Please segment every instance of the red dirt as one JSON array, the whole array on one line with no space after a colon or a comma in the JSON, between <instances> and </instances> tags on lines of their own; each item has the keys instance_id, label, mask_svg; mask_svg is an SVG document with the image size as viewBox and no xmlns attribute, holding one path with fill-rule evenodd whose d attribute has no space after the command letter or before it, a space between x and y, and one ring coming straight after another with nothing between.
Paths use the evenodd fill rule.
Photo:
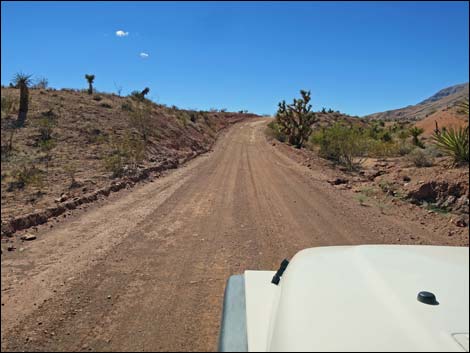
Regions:
<instances>
[{"instance_id":1,"label":"red dirt","mask_svg":"<svg viewBox=\"0 0 470 353\"><path fill-rule=\"evenodd\" d=\"M454 110L447 110L445 111L440 111L436 112L422 120L418 121L415 125L420 128L424 129L423 136L428 137L432 135L435 129L435 123L437 122L440 129L445 128L453 127L455 128L468 126L468 119L464 119L461 114L457 114Z\"/></svg>"}]
</instances>

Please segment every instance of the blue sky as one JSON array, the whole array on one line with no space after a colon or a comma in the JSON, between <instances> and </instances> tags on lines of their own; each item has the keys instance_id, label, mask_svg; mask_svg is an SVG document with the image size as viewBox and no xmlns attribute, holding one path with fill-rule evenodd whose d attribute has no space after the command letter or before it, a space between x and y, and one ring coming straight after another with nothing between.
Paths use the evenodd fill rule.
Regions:
<instances>
[{"instance_id":1,"label":"blue sky","mask_svg":"<svg viewBox=\"0 0 470 353\"><path fill-rule=\"evenodd\" d=\"M469 69L469 22L467 2L241 2L187 2L183 3L141 2L2 2L1 25L1 83L7 85L15 72L20 71L46 77L52 87L86 88L84 73L96 74L96 89L104 91L116 91L115 85L123 87L123 93L149 86L151 99L164 104L196 109L223 108L230 110L246 109L261 114L275 114L278 101L285 99L289 101L302 89L310 89L315 111L325 107L356 115L362 115L417 103L445 87L468 81Z\"/></svg>"}]
</instances>

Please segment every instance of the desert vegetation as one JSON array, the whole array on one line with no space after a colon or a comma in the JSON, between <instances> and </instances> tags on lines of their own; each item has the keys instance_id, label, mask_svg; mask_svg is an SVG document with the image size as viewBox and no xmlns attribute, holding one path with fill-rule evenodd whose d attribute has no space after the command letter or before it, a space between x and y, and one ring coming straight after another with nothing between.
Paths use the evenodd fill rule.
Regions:
<instances>
[{"instance_id":1,"label":"desert vegetation","mask_svg":"<svg viewBox=\"0 0 470 353\"><path fill-rule=\"evenodd\" d=\"M327 110L323 107L319 112L313 113L309 104L310 98L310 93L306 91L301 91L302 99L295 99L293 104L287 105L284 100L279 105L279 109L273 121L268 124L268 134L281 142L285 142L298 148L303 146L318 152L320 156L339 164L351 171L359 169L366 158L383 158L404 157L417 168L432 166L436 157L446 155L451 157L455 165L468 164L468 127L452 128L440 130L437 126L434 135L430 140L426 141L421 137L425 129L416 126L410 122L402 121L387 122L379 120L367 121L360 119L343 116L338 112L331 109ZM468 114L468 101L460 103L461 109Z\"/></svg>"},{"instance_id":2,"label":"desert vegetation","mask_svg":"<svg viewBox=\"0 0 470 353\"><path fill-rule=\"evenodd\" d=\"M180 161L208 150L220 130L231 123L251 115L244 113L221 112L218 108L215 112L184 110L155 103L146 98L151 88L146 87L142 90L133 92L127 97L95 91L93 75L85 75L89 88L85 90L77 89L67 89L57 90L49 87L47 77L33 80L33 76L20 73L14 77L10 87L2 87L1 97L2 221L7 218L54 205L54 200L80 196L116 181L137 175L147 168L164 163L176 166Z\"/></svg>"},{"instance_id":3,"label":"desert vegetation","mask_svg":"<svg viewBox=\"0 0 470 353\"><path fill-rule=\"evenodd\" d=\"M276 128L282 135L286 136L287 141L294 146L300 149L308 139L311 133L311 127L316 119L316 114L311 110L313 105L309 104L311 97L310 91L300 90L301 98L297 99L294 99L292 104L288 104L284 101L279 103L275 122Z\"/></svg>"},{"instance_id":4,"label":"desert vegetation","mask_svg":"<svg viewBox=\"0 0 470 353\"><path fill-rule=\"evenodd\" d=\"M31 75L21 73L17 73L13 79L12 84L20 90L20 94L18 114L17 124L19 128L20 127L24 126L27 117L29 106L29 87L31 84Z\"/></svg>"},{"instance_id":5,"label":"desert vegetation","mask_svg":"<svg viewBox=\"0 0 470 353\"><path fill-rule=\"evenodd\" d=\"M95 75L91 74L87 74L86 73L85 78L87 81L89 86L88 90L88 94L91 95L93 94L93 85L95 77Z\"/></svg>"},{"instance_id":6,"label":"desert vegetation","mask_svg":"<svg viewBox=\"0 0 470 353\"><path fill-rule=\"evenodd\" d=\"M401 202L412 203L422 206L430 212L446 215L450 212L459 215L456 222L458 226L468 224L468 174L469 150L468 100L462 100L452 111L459 116L448 121L460 124L440 127L436 119L434 131L427 122L422 124L406 120L385 121L374 119L358 119L324 107L315 114L315 118L302 138L303 155L308 156L305 165L310 167L314 161L316 167L324 163L341 176L330 180L331 184L343 189L354 189L357 193L355 197L360 206L377 206L384 215L391 203ZM286 144L299 148L298 140L289 137L292 132L288 127L296 126L293 116L285 113L284 103L281 101L279 113L268 125L267 132L268 136Z\"/></svg>"}]
</instances>

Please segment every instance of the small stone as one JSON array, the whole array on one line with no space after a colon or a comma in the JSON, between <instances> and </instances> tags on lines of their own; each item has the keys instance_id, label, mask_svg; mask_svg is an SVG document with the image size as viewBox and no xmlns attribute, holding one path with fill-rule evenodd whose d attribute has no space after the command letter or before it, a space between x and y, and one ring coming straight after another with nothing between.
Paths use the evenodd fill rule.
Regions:
<instances>
[{"instance_id":1,"label":"small stone","mask_svg":"<svg viewBox=\"0 0 470 353\"><path fill-rule=\"evenodd\" d=\"M348 180L344 178L336 178L334 179L328 181L328 182L333 185L337 185L344 184L348 183Z\"/></svg>"},{"instance_id":2,"label":"small stone","mask_svg":"<svg viewBox=\"0 0 470 353\"><path fill-rule=\"evenodd\" d=\"M14 251L16 249L13 245L9 245L7 248L7 251Z\"/></svg>"},{"instance_id":3,"label":"small stone","mask_svg":"<svg viewBox=\"0 0 470 353\"><path fill-rule=\"evenodd\" d=\"M107 299L111 299L111 295L109 295L108 294Z\"/></svg>"},{"instance_id":4,"label":"small stone","mask_svg":"<svg viewBox=\"0 0 470 353\"><path fill-rule=\"evenodd\" d=\"M467 226L467 222L464 220L466 219L460 218L456 220L455 224L459 227L465 227Z\"/></svg>"},{"instance_id":5,"label":"small stone","mask_svg":"<svg viewBox=\"0 0 470 353\"><path fill-rule=\"evenodd\" d=\"M35 240L36 239L36 235L30 234L26 234L22 236L21 239L27 241Z\"/></svg>"}]
</instances>

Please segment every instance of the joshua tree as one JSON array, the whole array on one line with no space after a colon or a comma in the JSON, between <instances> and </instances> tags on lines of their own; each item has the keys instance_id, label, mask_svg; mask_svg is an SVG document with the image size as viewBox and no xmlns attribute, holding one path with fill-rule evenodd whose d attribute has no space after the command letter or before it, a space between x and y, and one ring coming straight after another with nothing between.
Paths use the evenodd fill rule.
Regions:
<instances>
[{"instance_id":1,"label":"joshua tree","mask_svg":"<svg viewBox=\"0 0 470 353\"><path fill-rule=\"evenodd\" d=\"M316 117L315 113L311 111L312 106L308 104L310 100L310 91L301 90L300 92L302 97L301 99L294 99L293 104L288 104L284 101L280 102L276 118L278 124L279 124L281 132L285 134L288 137L289 143L300 149L311 133L311 125L316 121Z\"/></svg>"},{"instance_id":2,"label":"joshua tree","mask_svg":"<svg viewBox=\"0 0 470 353\"><path fill-rule=\"evenodd\" d=\"M23 127L27 117L29 101L29 87L31 83L31 79L32 75L29 75L21 73L17 73L13 78L12 82L14 86L20 89L20 100L18 117L17 122L18 126Z\"/></svg>"},{"instance_id":3,"label":"joshua tree","mask_svg":"<svg viewBox=\"0 0 470 353\"><path fill-rule=\"evenodd\" d=\"M91 95L93 94L93 82L95 78L95 75L86 74L85 77L88 82L89 86L88 90L88 94Z\"/></svg>"}]
</instances>

